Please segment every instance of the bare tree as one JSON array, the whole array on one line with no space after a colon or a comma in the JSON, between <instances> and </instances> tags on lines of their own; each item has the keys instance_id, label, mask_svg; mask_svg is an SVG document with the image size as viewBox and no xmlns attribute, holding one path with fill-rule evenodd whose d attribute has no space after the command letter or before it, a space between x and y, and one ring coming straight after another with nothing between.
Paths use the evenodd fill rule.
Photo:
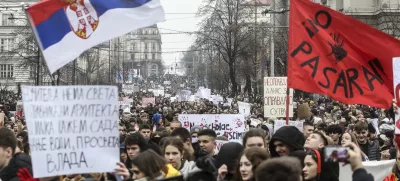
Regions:
<instances>
[{"instance_id":1,"label":"bare tree","mask_svg":"<svg viewBox=\"0 0 400 181\"><path fill-rule=\"evenodd\" d=\"M229 76L231 87L231 95L236 95L237 93L238 84L236 78L236 66L239 56L251 43L251 34L248 33L248 25L246 22L249 16L250 9L240 5L246 1L243 0L205 0L205 4L199 10L199 14L209 16L201 24L201 30L213 30L210 32L199 33L200 44L210 44L214 46L216 51L221 56L222 60L228 64L229 72Z\"/></svg>"}]
</instances>

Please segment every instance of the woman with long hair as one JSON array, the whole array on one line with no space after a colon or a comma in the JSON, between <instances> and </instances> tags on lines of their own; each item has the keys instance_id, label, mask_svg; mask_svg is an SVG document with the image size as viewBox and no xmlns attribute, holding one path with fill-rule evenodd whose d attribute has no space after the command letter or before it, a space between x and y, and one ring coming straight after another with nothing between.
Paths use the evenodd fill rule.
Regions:
<instances>
[{"instance_id":1,"label":"woman with long hair","mask_svg":"<svg viewBox=\"0 0 400 181\"><path fill-rule=\"evenodd\" d=\"M250 147L252 148L245 149L239 157L240 159L236 167L235 180L238 181L254 181L255 179L254 174L255 176L255 171L258 165L269 158L269 156L265 149L258 147Z\"/></svg>"},{"instance_id":2,"label":"woman with long hair","mask_svg":"<svg viewBox=\"0 0 400 181\"><path fill-rule=\"evenodd\" d=\"M316 150L317 149L314 149L307 151L306 156L304 160L303 176L305 181L338 181L339 179L339 166L337 162L325 162L324 158L323 157L324 151Z\"/></svg>"},{"instance_id":3,"label":"woman with long hair","mask_svg":"<svg viewBox=\"0 0 400 181\"><path fill-rule=\"evenodd\" d=\"M167 161L162 157L152 150L149 149L141 153L132 160L132 167L133 175L131 175L129 171L123 163L120 162L116 164L120 167L114 169L118 175L123 176L124 180L147 181L162 180L160 179L169 178L181 175L180 172L175 169L169 164L167 164Z\"/></svg>"},{"instance_id":4,"label":"woman with long hair","mask_svg":"<svg viewBox=\"0 0 400 181\"><path fill-rule=\"evenodd\" d=\"M164 143L162 149L162 153L169 164L171 164L175 169L179 170L184 177L187 177L189 173L193 171L198 170L194 161L190 161L184 156L187 151L188 150L185 150L184 144L182 140L176 137L168 137Z\"/></svg>"},{"instance_id":5,"label":"woman with long hair","mask_svg":"<svg viewBox=\"0 0 400 181\"><path fill-rule=\"evenodd\" d=\"M341 145L343 146L351 142L355 144L359 147L359 145L357 141L356 136L352 133L346 132L342 135L341 140ZM364 153L362 151L362 161L369 161L368 156Z\"/></svg>"}]
</instances>

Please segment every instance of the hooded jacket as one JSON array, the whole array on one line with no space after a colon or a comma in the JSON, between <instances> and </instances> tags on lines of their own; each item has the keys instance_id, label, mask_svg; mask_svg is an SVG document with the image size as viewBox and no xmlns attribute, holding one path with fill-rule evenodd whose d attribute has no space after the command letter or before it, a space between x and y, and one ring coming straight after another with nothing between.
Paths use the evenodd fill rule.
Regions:
<instances>
[{"instance_id":1,"label":"hooded jacket","mask_svg":"<svg viewBox=\"0 0 400 181\"><path fill-rule=\"evenodd\" d=\"M4 181L18 181L20 180L17 175L19 169L23 168L27 168L30 173L32 174L32 168L31 159L29 155L22 153L16 153L10 161L8 165L0 171L0 179Z\"/></svg>"},{"instance_id":2,"label":"hooded jacket","mask_svg":"<svg viewBox=\"0 0 400 181\"><path fill-rule=\"evenodd\" d=\"M271 156L272 157L279 157L279 154L276 152L274 142L275 141L277 140L288 146L291 152L293 151L300 150L304 150L303 146L305 142L305 139L303 135L296 127L292 126L284 126L277 130L273 135L269 143L269 148Z\"/></svg>"},{"instance_id":3,"label":"hooded jacket","mask_svg":"<svg viewBox=\"0 0 400 181\"><path fill-rule=\"evenodd\" d=\"M234 142L228 142L222 146L216 159L216 168L218 169L223 165L225 164L227 166L228 172L224 179L225 180L230 180L232 179L235 172L235 168L240 158L239 157L242 152L244 148L241 144Z\"/></svg>"}]
</instances>

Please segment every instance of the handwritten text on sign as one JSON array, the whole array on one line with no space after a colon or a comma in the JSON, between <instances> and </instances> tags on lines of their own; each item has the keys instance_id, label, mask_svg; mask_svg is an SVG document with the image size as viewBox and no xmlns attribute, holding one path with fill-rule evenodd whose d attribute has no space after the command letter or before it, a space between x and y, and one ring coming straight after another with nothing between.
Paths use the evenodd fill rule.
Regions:
<instances>
[{"instance_id":1,"label":"handwritten text on sign","mask_svg":"<svg viewBox=\"0 0 400 181\"><path fill-rule=\"evenodd\" d=\"M84 173L110 172L114 171L115 165L119 160L119 142L118 117L119 111L117 87L109 86L69 86L47 87L32 87L28 86L22 88L24 108L28 129L29 137L29 141L32 153L32 160L34 177L37 178L61 175Z\"/></svg>"},{"instance_id":2,"label":"handwritten text on sign","mask_svg":"<svg viewBox=\"0 0 400 181\"><path fill-rule=\"evenodd\" d=\"M213 129L217 134L218 137L224 135L230 140L235 140L240 141L244 135L245 129L245 122L244 115L240 114L218 114L214 115L202 114L179 114L178 119L182 123L183 127L189 130L194 126L197 125L201 126L204 129Z\"/></svg>"},{"instance_id":3,"label":"handwritten text on sign","mask_svg":"<svg viewBox=\"0 0 400 181\"><path fill-rule=\"evenodd\" d=\"M286 111L287 81L287 77L265 77L264 80L264 117L286 117ZM289 117L293 117L293 89L290 89Z\"/></svg>"}]
</instances>

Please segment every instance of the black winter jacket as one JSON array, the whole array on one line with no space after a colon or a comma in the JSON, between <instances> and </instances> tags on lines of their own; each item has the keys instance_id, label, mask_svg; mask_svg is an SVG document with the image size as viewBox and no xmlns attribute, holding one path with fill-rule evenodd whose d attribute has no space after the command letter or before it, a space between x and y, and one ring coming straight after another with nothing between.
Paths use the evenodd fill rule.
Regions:
<instances>
[{"instance_id":1,"label":"black winter jacket","mask_svg":"<svg viewBox=\"0 0 400 181\"><path fill-rule=\"evenodd\" d=\"M22 153L16 153L10 161L8 165L0 171L0 179L4 181L19 181L17 174L20 168L27 168L32 175L32 169L31 158L29 155Z\"/></svg>"}]
</instances>

